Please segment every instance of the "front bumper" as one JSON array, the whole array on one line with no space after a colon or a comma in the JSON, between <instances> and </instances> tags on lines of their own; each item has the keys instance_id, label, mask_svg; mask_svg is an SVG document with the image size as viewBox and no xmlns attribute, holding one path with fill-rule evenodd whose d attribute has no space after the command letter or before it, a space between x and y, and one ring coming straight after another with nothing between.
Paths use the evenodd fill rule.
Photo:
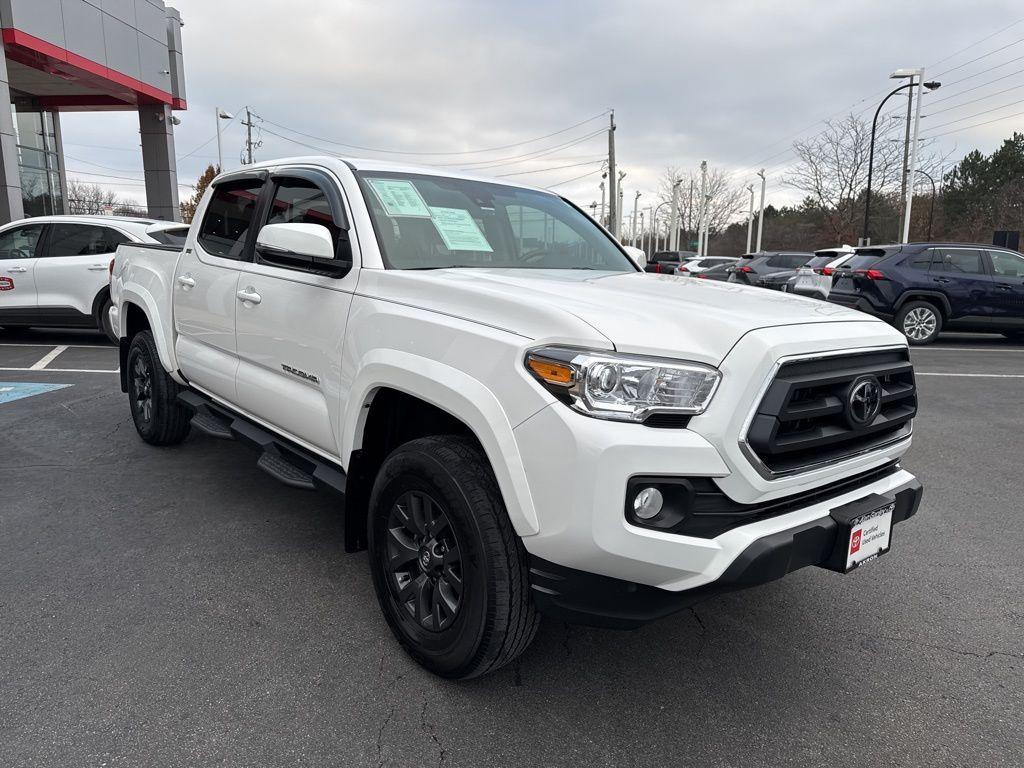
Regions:
<instances>
[{"instance_id":1,"label":"front bumper","mask_svg":"<svg viewBox=\"0 0 1024 768\"><path fill-rule=\"evenodd\" d=\"M570 623L610 628L631 629L688 607L712 596L773 581L801 568L812 565L824 566L836 550L839 525L829 514L756 538L741 550L718 578L701 586L681 591L672 591L558 565L531 555L530 578L531 590L536 606L545 614ZM917 512L922 495L922 485L912 478L888 493L895 501L893 524L904 521ZM842 504L830 502L832 509Z\"/></svg>"}]
</instances>

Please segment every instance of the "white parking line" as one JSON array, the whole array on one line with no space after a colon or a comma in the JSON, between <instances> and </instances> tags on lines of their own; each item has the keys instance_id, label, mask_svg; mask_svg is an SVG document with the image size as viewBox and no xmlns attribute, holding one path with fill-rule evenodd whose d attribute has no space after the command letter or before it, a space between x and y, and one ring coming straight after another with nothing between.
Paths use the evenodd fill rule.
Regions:
<instances>
[{"instance_id":1,"label":"white parking line","mask_svg":"<svg viewBox=\"0 0 1024 768\"><path fill-rule=\"evenodd\" d=\"M30 367L30 370L41 370L46 368L46 366L62 353L68 349L68 346L64 345L60 346L57 346Z\"/></svg>"},{"instance_id":2,"label":"white parking line","mask_svg":"<svg viewBox=\"0 0 1024 768\"><path fill-rule=\"evenodd\" d=\"M20 343L4 342L0 342L0 347L51 347L53 343L35 342L24 342ZM103 349L116 350L117 346L91 345L68 344L66 347L76 349Z\"/></svg>"},{"instance_id":3,"label":"white parking line","mask_svg":"<svg viewBox=\"0 0 1024 768\"><path fill-rule=\"evenodd\" d=\"M944 347L928 346L926 347L911 347L911 353L915 354L923 352L938 351L968 352L973 353L1000 353L1009 352L1024 353L1024 348L1016 347L985 347L981 348L977 347Z\"/></svg>"},{"instance_id":4,"label":"white parking line","mask_svg":"<svg viewBox=\"0 0 1024 768\"><path fill-rule=\"evenodd\" d=\"M1024 374L995 374L973 373L934 372L928 372L914 371L915 376L959 377L978 378L1024 378Z\"/></svg>"},{"instance_id":5,"label":"white parking line","mask_svg":"<svg viewBox=\"0 0 1024 768\"><path fill-rule=\"evenodd\" d=\"M32 367L28 368L22 367L0 367L0 371L18 372L67 373L84 373L107 374L119 374L119 369L110 370L96 369L58 369L46 368L44 369Z\"/></svg>"}]
</instances>

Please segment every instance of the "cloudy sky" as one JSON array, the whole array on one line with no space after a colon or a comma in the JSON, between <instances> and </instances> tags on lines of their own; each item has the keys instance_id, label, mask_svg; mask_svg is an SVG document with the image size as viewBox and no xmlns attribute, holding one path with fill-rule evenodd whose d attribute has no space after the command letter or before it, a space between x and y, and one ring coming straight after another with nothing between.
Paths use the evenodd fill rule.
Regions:
<instances>
[{"instance_id":1,"label":"cloudy sky","mask_svg":"<svg viewBox=\"0 0 1024 768\"><path fill-rule=\"evenodd\" d=\"M608 108L616 109L618 162L626 172L626 199L641 190L641 206L651 202L665 167L696 168L704 158L745 186L759 167L768 167L768 201L783 204L797 196L779 182L792 158L792 141L821 131L824 118L871 110L894 84L886 78L895 67L923 66L945 86L925 99L923 127L957 158L974 147L991 152L1013 129L1024 130L1024 78L1024 9L1018 0L797 0L692 2L688 0L549 1L435 0L431 3L342 0L176 0L183 19L188 108L176 133L180 180L187 186L216 155L214 110L217 105L239 116L246 104L260 117L258 159L326 151L357 156L382 155L331 142L402 153L389 158L466 168L554 189L585 205L598 198ZM133 113L66 114L63 125L69 175L105 184L138 201L142 196L137 116ZM224 127L225 167L237 166L245 134L238 117Z\"/></svg>"}]
</instances>

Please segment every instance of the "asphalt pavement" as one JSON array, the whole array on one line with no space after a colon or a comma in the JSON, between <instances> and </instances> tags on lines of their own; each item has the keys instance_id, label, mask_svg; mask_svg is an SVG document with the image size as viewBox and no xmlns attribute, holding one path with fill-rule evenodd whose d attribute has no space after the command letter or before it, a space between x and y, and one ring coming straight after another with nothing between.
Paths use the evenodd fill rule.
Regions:
<instances>
[{"instance_id":1,"label":"asphalt pavement","mask_svg":"<svg viewBox=\"0 0 1024 768\"><path fill-rule=\"evenodd\" d=\"M145 446L135 434L116 376L117 353L93 333L0 332L0 763L13 766L784 766L1020 766L1024 761L1024 528L1021 521L1024 346L993 337L943 337L936 346L914 351L922 400L914 446L904 463L926 486L921 513L895 529L892 552L849 576L807 568L773 584L720 597L635 632L613 632L544 622L535 643L517 663L489 677L464 683L444 682L421 670L400 652L378 610L364 554L344 554L340 504L331 496L287 489L256 468L253 454L239 445L194 434L179 448Z\"/></svg>"}]
</instances>

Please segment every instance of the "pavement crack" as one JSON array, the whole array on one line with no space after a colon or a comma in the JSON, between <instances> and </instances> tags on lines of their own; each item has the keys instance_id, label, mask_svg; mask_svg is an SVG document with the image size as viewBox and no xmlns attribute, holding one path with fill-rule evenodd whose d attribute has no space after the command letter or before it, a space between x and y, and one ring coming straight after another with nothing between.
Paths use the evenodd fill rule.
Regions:
<instances>
[{"instance_id":1,"label":"pavement crack","mask_svg":"<svg viewBox=\"0 0 1024 768\"><path fill-rule=\"evenodd\" d=\"M441 743L436 733L435 726L431 723L427 721L427 710L429 703L429 699L425 699L421 711L421 729L428 735L438 751L438 760L437 764L438 768L444 763L447 755L447 751Z\"/></svg>"},{"instance_id":2,"label":"pavement crack","mask_svg":"<svg viewBox=\"0 0 1024 768\"><path fill-rule=\"evenodd\" d=\"M1017 653L1006 651L973 651L961 648L917 641L907 638L858 632L860 636L887 642L904 643L917 648L935 650L973 658L988 659L999 656L1016 659L1024 659L1024 652Z\"/></svg>"},{"instance_id":3,"label":"pavement crack","mask_svg":"<svg viewBox=\"0 0 1024 768\"><path fill-rule=\"evenodd\" d=\"M396 706L392 705L387 715L382 722L379 728L376 742L377 754L377 764L378 768L383 768L385 763L383 737L384 739L384 733L394 714Z\"/></svg>"},{"instance_id":4,"label":"pavement crack","mask_svg":"<svg viewBox=\"0 0 1024 768\"><path fill-rule=\"evenodd\" d=\"M565 626L565 632L561 643L567 657L571 657L573 655L570 643L571 629L571 625L567 624Z\"/></svg>"}]
</instances>

